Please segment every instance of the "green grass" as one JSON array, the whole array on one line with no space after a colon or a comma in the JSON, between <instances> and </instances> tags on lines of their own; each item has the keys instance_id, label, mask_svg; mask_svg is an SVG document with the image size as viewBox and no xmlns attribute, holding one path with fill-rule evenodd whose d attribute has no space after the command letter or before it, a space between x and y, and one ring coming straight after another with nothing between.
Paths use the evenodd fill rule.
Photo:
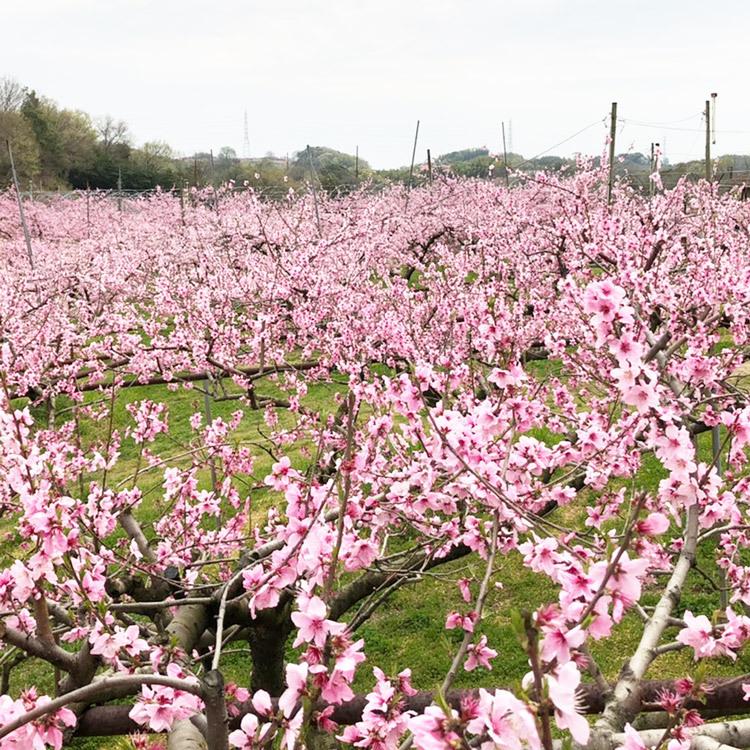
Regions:
<instances>
[{"instance_id":1,"label":"green grass","mask_svg":"<svg viewBox=\"0 0 750 750\"><path fill-rule=\"evenodd\" d=\"M443 629L447 611L465 608L454 581L463 576L482 573L482 563L474 556L436 569L421 582L400 588L361 628L358 635L365 638L368 661L360 670L354 688L364 692L372 686L371 668L378 665L391 675L408 666L412 668L414 686L423 689L434 689L441 683L463 634ZM556 601L555 587L545 578L523 568L517 553L502 557L502 567L495 579L503 581L503 588L491 590L481 630L499 653L491 673L480 668L470 673L460 672L455 686L517 686L528 669L526 657L511 626L510 611L537 608L541 603ZM128 403L146 398L168 403L170 432L149 447L153 452L176 456L193 437L188 420L194 412L203 412L203 394L182 388L174 392L163 386L122 389L114 406L114 424L122 432L132 421L125 408ZM607 678L613 679L641 636L638 616L629 613L608 640L593 644L592 651ZM239 401L213 402L212 415L227 420L236 409L243 408L245 415L233 439L241 443L267 446L262 412L244 408ZM240 488L243 498L249 490L253 504L253 523L259 523L277 496L262 485L262 479L270 470L273 458L258 446L253 476ZM702 576L691 572L679 611L711 612L718 607L718 595ZM137 515L142 522L153 522L161 516L159 499L163 470L141 472L137 482L146 497ZM11 683L12 692L34 683L44 692L52 691L52 676L46 666L30 660L22 668L15 669ZM346 390L343 377L340 382L311 384L303 405L313 410L330 413L336 410L333 394ZM109 486L130 486L140 450L130 438L122 438L121 460L108 479ZM650 676L662 678L689 673L693 665L691 653L686 650L659 658ZM631 488L654 491L665 474L658 460L647 454ZM221 664L228 680L247 685L251 667L248 653L229 654ZM714 675L736 674L739 669L750 671L750 658L741 655L738 665L726 660L713 660L710 670ZM106 422L82 421L82 437L85 443L103 442L106 435ZM0 551L8 564L20 542L13 530L6 528L7 537ZM556 511L553 520L580 520L584 512L582 499L576 506ZM556 363L541 362L530 365L537 375L558 375ZM297 443L291 453L295 467L303 470L309 461ZM710 433L699 437L700 458L710 461ZM716 575L708 548L700 551L700 565L711 575ZM79 740L75 745L81 748L114 747L111 741ZM280 424L291 426L292 417L279 409ZM656 590L646 592L644 604L654 604L657 598ZM274 387L266 381L259 388L265 394L272 393ZM200 483L208 487L208 471L201 473ZM89 402L98 397L88 393ZM68 406L61 401L58 410ZM545 439L544 430L536 436Z\"/></svg>"}]
</instances>

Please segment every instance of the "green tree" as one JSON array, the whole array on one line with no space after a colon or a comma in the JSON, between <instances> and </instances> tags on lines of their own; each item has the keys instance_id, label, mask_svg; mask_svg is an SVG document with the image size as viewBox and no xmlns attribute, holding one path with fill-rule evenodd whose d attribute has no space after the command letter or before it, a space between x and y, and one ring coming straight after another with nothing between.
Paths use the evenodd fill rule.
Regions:
<instances>
[{"instance_id":1,"label":"green tree","mask_svg":"<svg viewBox=\"0 0 750 750\"><path fill-rule=\"evenodd\" d=\"M179 175L176 167L174 155L170 146L162 141L146 142L140 149L134 149L131 153L127 171L124 177L124 187L141 190L151 189L158 186L169 190L179 182Z\"/></svg>"},{"instance_id":2,"label":"green tree","mask_svg":"<svg viewBox=\"0 0 750 750\"><path fill-rule=\"evenodd\" d=\"M92 165L94 160L97 136L90 119L84 112L60 109L50 100L38 96L35 91L30 91L26 97L20 111L32 129L39 149L41 178L46 187L51 187L67 185L70 171L74 169L78 170Z\"/></svg>"},{"instance_id":3,"label":"green tree","mask_svg":"<svg viewBox=\"0 0 750 750\"><path fill-rule=\"evenodd\" d=\"M345 190L357 185L357 157L326 147L316 146L310 148L309 156L307 149L297 152L290 167L290 177L301 182L311 179L310 166L311 160L316 177L322 188L328 191ZM360 182L369 178L371 171L369 164L364 160L360 158L358 162L358 177Z\"/></svg>"},{"instance_id":4,"label":"green tree","mask_svg":"<svg viewBox=\"0 0 750 750\"><path fill-rule=\"evenodd\" d=\"M0 111L0 189L7 187L12 181L10 161L6 142L10 142L12 148L17 174L23 190L33 181L37 182L40 172L40 153L34 132L27 120L18 111Z\"/></svg>"}]
</instances>

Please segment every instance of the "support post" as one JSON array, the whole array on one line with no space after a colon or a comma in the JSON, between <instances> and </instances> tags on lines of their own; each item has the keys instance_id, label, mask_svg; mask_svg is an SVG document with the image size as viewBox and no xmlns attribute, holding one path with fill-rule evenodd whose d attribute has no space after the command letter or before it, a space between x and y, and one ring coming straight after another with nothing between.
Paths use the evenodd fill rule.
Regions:
<instances>
[{"instance_id":1,"label":"support post","mask_svg":"<svg viewBox=\"0 0 750 750\"><path fill-rule=\"evenodd\" d=\"M421 121L417 120L412 154L409 176L408 190L407 193L411 191L412 186L413 182L413 175L415 160L418 138L420 122ZM407 197L408 200L408 194Z\"/></svg>"},{"instance_id":2,"label":"support post","mask_svg":"<svg viewBox=\"0 0 750 750\"><path fill-rule=\"evenodd\" d=\"M502 132L503 150L504 168L506 187L509 187L509 176L508 167L507 152L506 143L505 126L503 120L502 125Z\"/></svg>"},{"instance_id":3,"label":"support post","mask_svg":"<svg viewBox=\"0 0 750 750\"><path fill-rule=\"evenodd\" d=\"M608 182L607 203L611 203L614 178L615 148L617 117L617 102L612 102L611 108L610 123L609 161L609 173Z\"/></svg>"},{"instance_id":4,"label":"support post","mask_svg":"<svg viewBox=\"0 0 750 750\"><path fill-rule=\"evenodd\" d=\"M649 196L653 198L654 192L654 181L651 176L655 170L655 143L651 141L650 152L650 158L649 181Z\"/></svg>"},{"instance_id":5,"label":"support post","mask_svg":"<svg viewBox=\"0 0 750 750\"><path fill-rule=\"evenodd\" d=\"M306 148L310 172L310 179L313 196L314 205L317 228L319 237L322 236L319 212L318 205L316 185L315 184L316 174L314 168L311 149L309 143Z\"/></svg>"},{"instance_id":6,"label":"support post","mask_svg":"<svg viewBox=\"0 0 750 750\"><path fill-rule=\"evenodd\" d=\"M14 160L10 140L6 138L6 143L9 156L12 177L16 195L20 219L27 251L27 255L31 269L34 270L34 262L30 235L25 215Z\"/></svg>"},{"instance_id":7,"label":"support post","mask_svg":"<svg viewBox=\"0 0 750 750\"><path fill-rule=\"evenodd\" d=\"M711 122L710 101L706 99L704 116L705 120L705 179L710 182L712 181L711 146Z\"/></svg>"}]
</instances>

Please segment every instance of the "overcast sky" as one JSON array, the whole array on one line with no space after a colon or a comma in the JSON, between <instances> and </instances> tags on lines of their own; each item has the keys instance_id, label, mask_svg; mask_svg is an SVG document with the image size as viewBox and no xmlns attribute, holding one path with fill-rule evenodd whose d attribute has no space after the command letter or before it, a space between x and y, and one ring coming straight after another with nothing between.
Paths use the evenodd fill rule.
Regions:
<instances>
[{"instance_id":1,"label":"overcast sky","mask_svg":"<svg viewBox=\"0 0 750 750\"><path fill-rule=\"evenodd\" d=\"M512 149L528 157L540 153L601 152L610 102L619 102L618 150L648 151L651 141L666 141L666 154L673 162L703 155L702 106L710 91L718 92L716 153L750 153L750 73L746 51L750 24L750 1L739 0L419 0L0 0L0 75L9 75L66 107L82 109L95 117L107 114L126 120L137 143L162 139L184 154L230 146L243 156L243 118L247 110L251 156L292 153L310 143L359 153L377 168L408 164L416 120L421 119L418 158L470 146L501 150L500 123L512 121Z\"/></svg>"}]
</instances>

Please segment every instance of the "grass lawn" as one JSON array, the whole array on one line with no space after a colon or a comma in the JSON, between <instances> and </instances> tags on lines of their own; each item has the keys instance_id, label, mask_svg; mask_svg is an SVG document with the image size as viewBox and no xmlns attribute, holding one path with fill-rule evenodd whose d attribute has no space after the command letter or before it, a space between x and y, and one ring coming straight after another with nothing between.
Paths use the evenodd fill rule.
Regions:
<instances>
[{"instance_id":1,"label":"grass lawn","mask_svg":"<svg viewBox=\"0 0 750 750\"><path fill-rule=\"evenodd\" d=\"M476 557L469 557L438 568L420 582L402 587L358 632L365 639L368 662L361 668L354 687L358 691L367 691L372 685L371 667L377 665L391 675L408 666L412 668L414 686L421 689L437 688L446 673L463 633L444 629L446 612L464 606L454 581L472 571L481 576L482 564ZM459 674L455 687L517 686L529 667L510 623L510 611L536 608L540 603L557 600L555 589L547 579L522 567L517 553L502 557L497 577L504 585L491 592L481 630L487 634L490 645L499 652L492 673L482 669ZM150 449L159 454L178 455L191 438L190 415L203 411L203 395L196 390L180 388L173 392L165 386L127 388L119 392L114 411L114 424L122 432L132 421L125 408L128 403L147 398L169 404L169 435L160 435ZM245 415L233 439L257 446L254 474L241 489L243 498L248 491L252 499L253 523L260 523L275 495L262 485L262 479L270 470L273 458L261 448L268 445L262 411L252 411L236 400L212 402L212 416L228 420L233 411L243 407ZM592 652L606 676L613 679L640 637L640 620L636 614L628 614L609 640L592 644ZM719 595L705 578L694 572L690 576L679 610L709 613L719 607ZM137 481L146 499L137 514L142 523L159 519L162 470L140 470ZM34 683L43 691L52 691L52 673L40 663L30 660L12 672L11 693ZM130 438L122 438L122 459L108 478L108 486L130 486L138 462L139 448ZM339 383L311 383L304 403L309 409L333 412L337 408L333 395L345 389L343 377ZM661 657L653 666L651 677L660 678L683 675L692 671L692 651L684 650ZM250 669L249 653L228 653L221 663L227 680L248 685ZM635 489L655 490L664 473L655 458L647 455L633 485ZM741 655L736 665L728 660L714 660L709 667L713 676L750 671L750 658ZM5 527L1 550L3 566L10 563L21 541L14 529ZM107 423L86 421L81 426L84 441L102 440L107 433ZM559 520L570 523L581 518L584 498L574 506L555 511ZM75 746L86 749L125 746L115 738L103 740L78 740ZM702 459L710 462L710 433L703 434L698 441ZM702 569L714 575L709 549L700 551ZM307 461L297 445L291 455L297 468L304 469ZM643 605L655 604L659 594L655 588L645 593ZM274 393L272 384L263 381L258 388L265 395ZM279 410L280 423L292 425L291 416ZM91 402L100 396L94 394L86 395ZM208 486L207 471L200 479ZM240 641L229 648L242 649ZM60 399L58 411L67 407ZM70 418L70 414L62 413L58 419ZM35 416L44 417L39 409Z\"/></svg>"}]
</instances>

